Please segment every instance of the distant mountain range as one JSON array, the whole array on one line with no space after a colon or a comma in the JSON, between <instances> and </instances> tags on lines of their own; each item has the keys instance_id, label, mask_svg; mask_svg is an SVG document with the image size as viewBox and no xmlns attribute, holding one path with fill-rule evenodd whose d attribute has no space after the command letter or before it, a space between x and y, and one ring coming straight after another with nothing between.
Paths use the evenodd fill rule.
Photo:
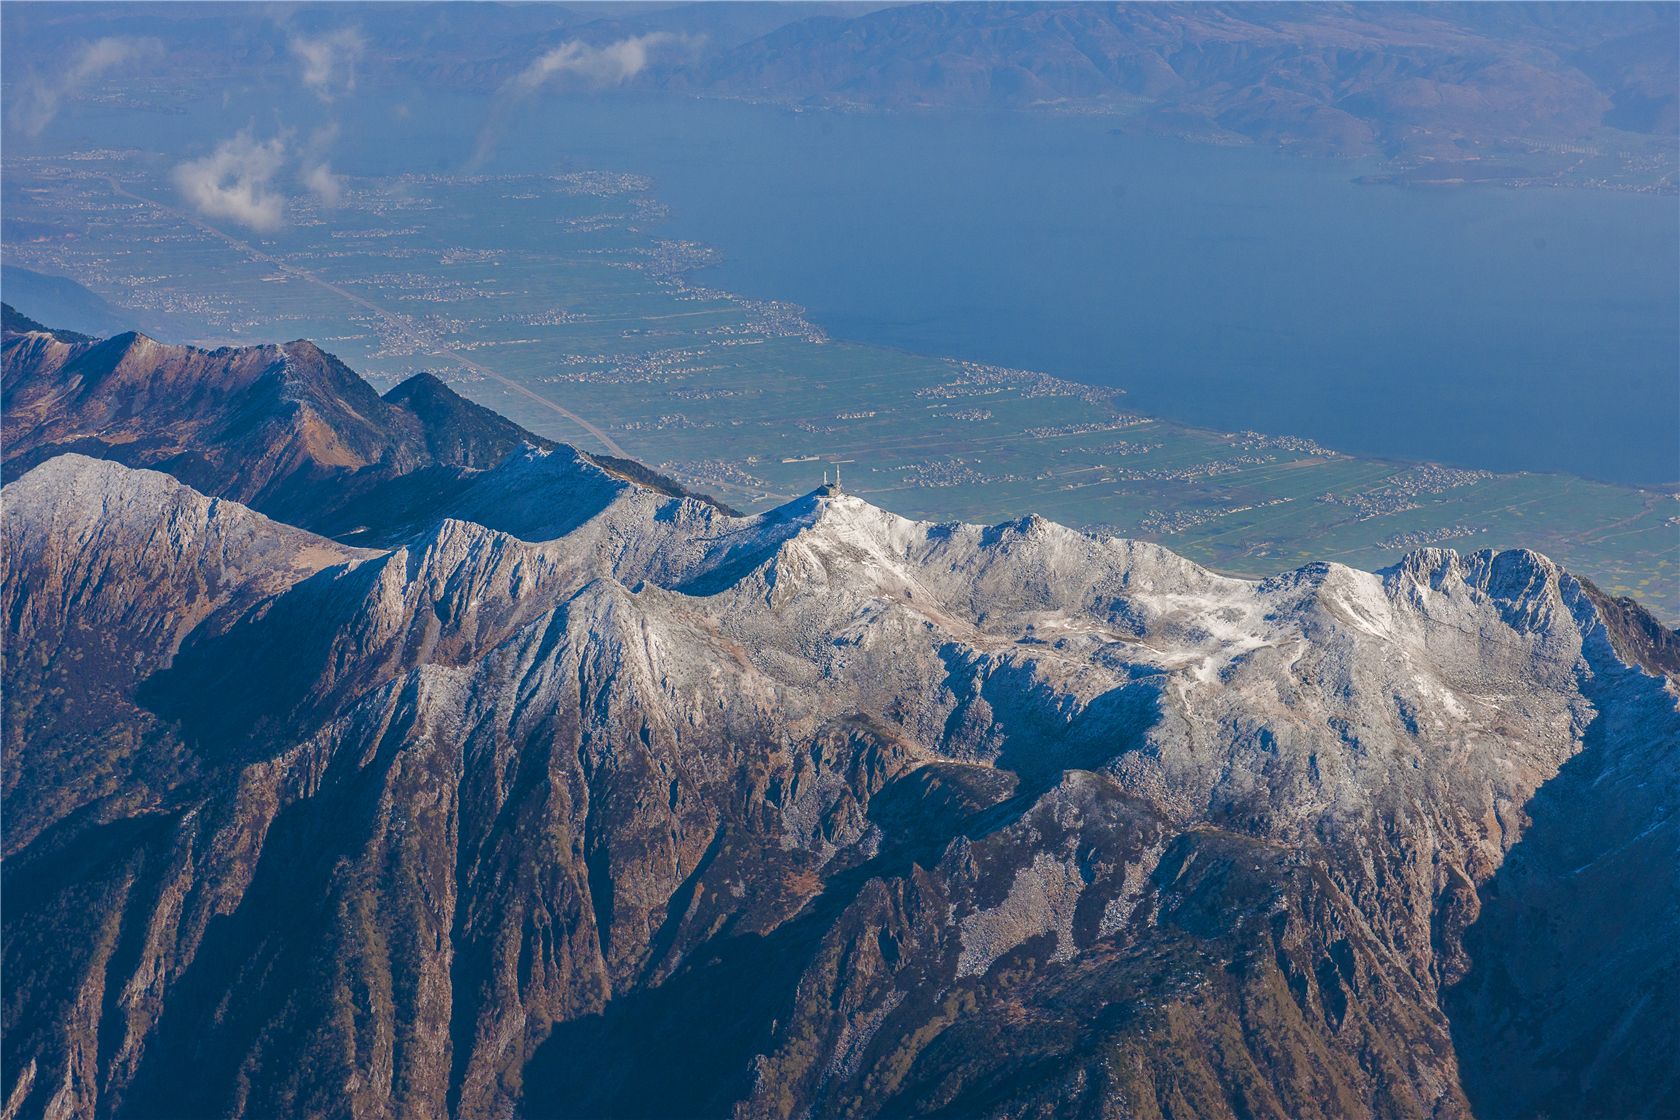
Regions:
<instances>
[{"instance_id":1,"label":"distant mountain range","mask_svg":"<svg viewBox=\"0 0 1680 1120\"><path fill-rule=\"evenodd\" d=\"M1377 575L1320 563L1258 583L1217 576L1154 545L1095 537L1031 518L990 528L909 522L829 487L759 517L738 517L645 471L542 442L424 377L382 396L310 343L201 352L129 334L99 342L8 315L4 351L4 1033L3 1116L1093 1116L1236 1117L1664 1116L1680 1093L1680 637L1533 553L1421 551Z\"/></svg>"},{"instance_id":2,"label":"distant mountain range","mask_svg":"<svg viewBox=\"0 0 1680 1120\"><path fill-rule=\"evenodd\" d=\"M855 17L800 20L710 58L674 80L701 90L813 104L879 107L994 107L1133 112L1146 127L1202 139L1263 142L1319 154L1452 155L1479 143L1580 138L1601 125L1671 136L1680 131L1680 18L1674 5L1381 4L921 4L889 8Z\"/></svg>"},{"instance_id":3,"label":"distant mountain range","mask_svg":"<svg viewBox=\"0 0 1680 1120\"><path fill-rule=\"evenodd\" d=\"M1602 127L1672 139L1680 136L1680 17L1674 3L1198 4L1157 3L516 5L399 4L305 6L278 20L240 6L79 5L74 8L12 6L5 21L15 80L27 80L27 60L66 52L101 35L159 44L154 66L178 80L294 71L293 37L357 30L359 71L367 84L420 77L430 85L489 92L502 88L548 52L639 44L636 65L604 75L582 66L546 79L553 89L624 85L793 105L875 109L976 108L1116 114L1133 127L1220 143L1260 142L1307 153L1453 159L1526 145L1577 144Z\"/></svg>"}]
</instances>

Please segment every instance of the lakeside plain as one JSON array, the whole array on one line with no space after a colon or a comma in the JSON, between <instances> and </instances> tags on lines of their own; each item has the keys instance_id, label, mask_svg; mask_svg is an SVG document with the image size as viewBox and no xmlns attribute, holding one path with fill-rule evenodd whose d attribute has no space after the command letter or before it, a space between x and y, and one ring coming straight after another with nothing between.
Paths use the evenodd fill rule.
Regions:
<instances>
[{"instance_id":1,"label":"lakeside plain","mask_svg":"<svg viewBox=\"0 0 1680 1120\"><path fill-rule=\"evenodd\" d=\"M1668 491L1599 483L1556 473L1498 473L1344 454L1289 433L1221 432L1142 415L1114 392L1027 371L832 339L792 304L748 298L699 283L716 250L665 236L669 212L649 178L587 169L552 175L411 175L354 179L332 212L294 201L285 229L260 237L215 226L182 210L156 163L131 150L8 158L7 180L20 186L7 212L46 233L6 247L9 264L81 278L104 296L208 343L311 338L383 387L420 368L434 370L469 395L545 436L640 458L743 509L762 509L814 487L826 463L842 463L848 488L908 517L994 522L1033 513L1093 531L1155 540L1216 569L1259 577L1319 559L1378 568L1417 546L1537 548L1616 593L1636 596L1670 619L1680 616L1674 545L1680 538L1680 502Z\"/></svg>"}]
</instances>

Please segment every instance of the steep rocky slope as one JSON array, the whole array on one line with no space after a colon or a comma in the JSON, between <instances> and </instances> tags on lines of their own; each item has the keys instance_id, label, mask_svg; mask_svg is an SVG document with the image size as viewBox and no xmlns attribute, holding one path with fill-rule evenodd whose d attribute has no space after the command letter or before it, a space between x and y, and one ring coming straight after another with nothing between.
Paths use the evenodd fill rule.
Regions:
<instances>
[{"instance_id":1,"label":"steep rocky slope","mask_svg":"<svg viewBox=\"0 0 1680 1120\"><path fill-rule=\"evenodd\" d=\"M69 451L162 471L209 495L231 498L281 520L356 543L387 544L421 527L478 473L500 463L523 446L554 446L489 410L463 399L430 373L418 373L382 397L352 370L308 342L211 350L164 344L133 332L102 340L48 330L7 308L3 348L4 470L9 479L52 456ZM673 495L687 492L652 471L641 470L636 480Z\"/></svg>"},{"instance_id":2,"label":"steep rocky slope","mask_svg":"<svg viewBox=\"0 0 1680 1120\"><path fill-rule=\"evenodd\" d=\"M1672 901L1680 719L1673 682L1646 667L1662 636L1537 555L1424 551L1380 575L1320 564L1258 584L1216 576L1154 545L1094 538L1035 519L990 528L914 523L826 490L750 520L636 485L565 449L527 449L467 475L434 518L386 551L351 550L148 471L65 453L4 487L7 658L4 1116L399 1115L1502 1116L1503 1110L1660 1115L1674 1082L1672 994L1680 920Z\"/></svg>"}]
</instances>

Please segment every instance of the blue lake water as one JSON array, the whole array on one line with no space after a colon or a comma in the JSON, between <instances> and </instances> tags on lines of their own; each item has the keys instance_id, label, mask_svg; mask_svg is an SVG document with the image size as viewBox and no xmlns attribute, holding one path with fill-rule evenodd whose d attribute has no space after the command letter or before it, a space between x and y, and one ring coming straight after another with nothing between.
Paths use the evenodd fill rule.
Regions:
<instances>
[{"instance_id":1,"label":"blue lake water","mask_svg":"<svg viewBox=\"0 0 1680 1120\"><path fill-rule=\"evenodd\" d=\"M835 336L1037 369L1127 390L1131 408L1202 425L1307 435L1340 449L1502 469L1557 470L1637 484L1680 481L1680 207L1674 198L1585 191L1376 187L1352 182L1363 169L1350 163L1116 135L1105 121L1015 115L971 116L813 114L717 103L585 100L552 103L529 115L529 130L579 162L650 172L673 209L672 231L719 246L728 258L705 279L749 295L797 300Z\"/></svg>"},{"instance_id":2,"label":"blue lake water","mask_svg":"<svg viewBox=\"0 0 1680 1120\"><path fill-rule=\"evenodd\" d=\"M795 300L836 337L1029 368L1127 390L1130 408L1196 424L1309 436L1341 450L1499 469L1558 470L1633 484L1680 482L1680 204L1672 197L1569 190L1358 186L1361 164L1117 135L1106 120L1035 115L833 114L661 97L535 98L506 115L489 171L598 167L648 173L673 212L663 232L716 245L727 259L701 279L753 296ZM413 92L366 94L330 110L340 126L334 165L352 174L461 169L473 151L487 101ZM323 110L303 97L278 105L266 91L246 91L186 115L83 114L94 137L115 127L167 150L192 135L199 145L248 125L304 127Z\"/></svg>"}]
</instances>

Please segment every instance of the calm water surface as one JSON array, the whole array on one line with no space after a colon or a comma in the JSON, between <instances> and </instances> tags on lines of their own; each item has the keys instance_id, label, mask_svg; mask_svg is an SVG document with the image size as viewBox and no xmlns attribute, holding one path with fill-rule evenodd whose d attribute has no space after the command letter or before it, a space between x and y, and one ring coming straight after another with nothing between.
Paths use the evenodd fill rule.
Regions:
<instances>
[{"instance_id":1,"label":"calm water surface","mask_svg":"<svg viewBox=\"0 0 1680 1120\"><path fill-rule=\"evenodd\" d=\"M714 244L727 258L702 279L752 296L794 300L837 337L1024 367L1127 390L1131 408L1200 425L1306 435L1342 450L1500 469L1558 470L1627 483L1680 481L1680 207L1674 198L1585 191L1393 188L1355 185L1361 164L1115 135L1106 121L1021 115L860 115L796 112L721 102L618 96L532 100L505 115L490 171L596 167L648 173L673 213L663 232ZM460 170L473 152L488 102L414 92L361 96L332 110L340 125L334 165L353 174ZM167 150L253 125L263 134L322 112L305 98L279 106L262 90L184 115L84 116L95 136L116 125Z\"/></svg>"},{"instance_id":2,"label":"calm water surface","mask_svg":"<svg viewBox=\"0 0 1680 1120\"><path fill-rule=\"evenodd\" d=\"M705 279L748 295L794 299L836 336L1037 369L1127 390L1132 408L1203 425L1307 435L1349 452L1433 459L1498 469L1559 470L1630 483L1680 481L1680 207L1673 198L1584 191L1373 187L1354 184L1359 165L1115 135L1105 122L1016 116L874 116L800 113L711 103L584 101L552 104L532 116L536 131L579 162L648 171L673 209L672 230L721 247L728 258Z\"/></svg>"}]
</instances>

